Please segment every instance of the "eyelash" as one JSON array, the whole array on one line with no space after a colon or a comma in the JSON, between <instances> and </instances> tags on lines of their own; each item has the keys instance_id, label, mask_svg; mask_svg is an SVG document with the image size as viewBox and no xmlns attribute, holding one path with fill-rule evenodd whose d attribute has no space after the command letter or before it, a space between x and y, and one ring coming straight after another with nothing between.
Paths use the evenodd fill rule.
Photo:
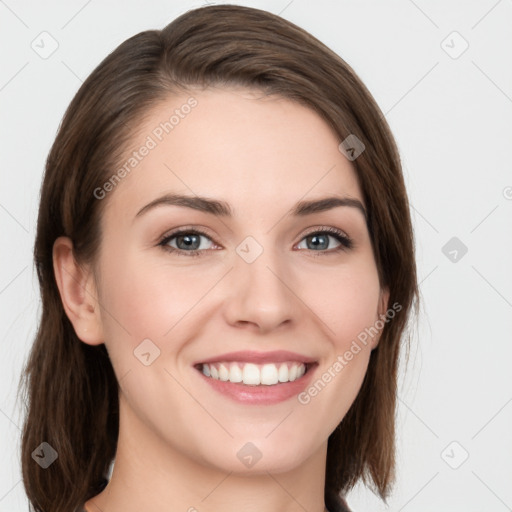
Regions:
<instances>
[{"instance_id":1,"label":"eyelash","mask_svg":"<svg viewBox=\"0 0 512 512\"><path fill-rule=\"evenodd\" d=\"M315 257L335 253L352 249L354 244L352 240L343 231L330 227L322 227L305 234L299 243L306 238L315 235L329 235L336 239L341 244L333 249L323 250L319 251L309 250ZM184 234L191 234L204 236L213 242L211 236L199 229L195 228L193 229L181 228L163 237L158 244L165 251L176 254L180 256L198 257L203 255L208 250L193 250L187 251L171 247L167 244L177 236Z\"/></svg>"}]
</instances>

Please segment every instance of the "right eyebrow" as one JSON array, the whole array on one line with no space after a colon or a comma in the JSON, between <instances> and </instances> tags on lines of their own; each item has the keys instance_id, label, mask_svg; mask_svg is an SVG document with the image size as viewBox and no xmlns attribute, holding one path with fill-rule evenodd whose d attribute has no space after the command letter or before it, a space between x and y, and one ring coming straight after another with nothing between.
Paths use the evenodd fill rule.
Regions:
<instances>
[{"instance_id":1,"label":"right eyebrow","mask_svg":"<svg viewBox=\"0 0 512 512\"><path fill-rule=\"evenodd\" d=\"M214 200L198 196L191 196L176 194L166 194L152 201L139 210L135 217L138 217L159 206L170 205L182 206L219 216L232 216L232 211L230 205L224 201Z\"/></svg>"}]
</instances>

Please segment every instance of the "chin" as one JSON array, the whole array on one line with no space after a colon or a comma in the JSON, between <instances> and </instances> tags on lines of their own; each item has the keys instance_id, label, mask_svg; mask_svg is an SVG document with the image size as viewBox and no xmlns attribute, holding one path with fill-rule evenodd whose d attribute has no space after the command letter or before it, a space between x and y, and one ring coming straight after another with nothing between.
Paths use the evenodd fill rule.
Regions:
<instances>
[{"instance_id":1,"label":"chin","mask_svg":"<svg viewBox=\"0 0 512 512\"><path fill-rule=\"evenodd\" d=\"M218 454L214 454L209 449L203 460L210 466L225 472L232 472L241 475L263 475L269 473L275 474L289 472L304 463L312 453L305 453L304 445L300 446L295 444L285 443L280 440L277 444L266 439L256 440L252 441L234 442L234 446L227 446Z\"/></svg>"}]
</instances>

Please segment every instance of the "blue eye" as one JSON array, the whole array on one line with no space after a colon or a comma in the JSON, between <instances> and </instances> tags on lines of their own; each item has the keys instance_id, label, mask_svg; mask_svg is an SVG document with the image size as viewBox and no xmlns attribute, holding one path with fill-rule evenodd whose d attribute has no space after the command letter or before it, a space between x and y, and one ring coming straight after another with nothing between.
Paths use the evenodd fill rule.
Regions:
<instances>
[{"instance_id":1,"label":"blue eye","mask_svg":"<svg viewBox=\"0 0 512 512\"><path fill-rule=\"evenodd\" d=\"M353 248L353 243L351 239L346 236L343 232L333 228L328 228L310 234L303 238L297 247L300 249L306 249L318 252L332 252L340 250L349 249ZM335 244L333 248L332 246L333 240Z\"/></svg>"},{"instance_id":2,"label":"blue eye","mask_svg":"<svg viewBox=\"0 0 512 512\"><path fill-rule=\"evenodd\" d=\"M209 249L215 249L215 244L209 236L201 231L188 229L181 229L166 236L157 244L167 251L178 255L193 256L201 256ZM297 246L298 249L302 250L306 249L320 254L327 253L332 253L353 248L353 242L347 235L338 229L327 227L310 233L301 240Z\"/></svg>"},{"instance_id":3,"label":"blue eye","mask_svg":"<svg viewBox=\"0 0 512 512\"><path fill-rule=\"evenodd\" d=\"M199 231L185 230L172 233L166 237L158 244L166 250L180 254L187 253L186 256L195 256L207 249L211 249L213 244L212 240L205 234Z\"/></svg>"}]
</instances>

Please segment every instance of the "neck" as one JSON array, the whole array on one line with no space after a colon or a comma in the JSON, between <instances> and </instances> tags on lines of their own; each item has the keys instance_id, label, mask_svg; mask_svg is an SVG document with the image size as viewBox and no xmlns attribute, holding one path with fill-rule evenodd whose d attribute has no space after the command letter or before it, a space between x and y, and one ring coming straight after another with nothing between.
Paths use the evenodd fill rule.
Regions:
<instances>
[{"instance_id":1,"label":"neck","mask_svg":"<svg viewBox=\"0 0 512 512\"><path fill-rule=\"evenodd\" d=\"M87 502L86 506L87 512L160 512L164 510L174 510L190 512L203 512L223 510L223 512L262 512L324 512L325 465L328 442L323 443L311 457L287 471L274 472L270 469L240 473L220 469L187 455L164 442L143 424L135 419L135 415L120 403L120 424L118 445L115 462L110 482L102 492Z\"/></svg>"}]
</instances>

